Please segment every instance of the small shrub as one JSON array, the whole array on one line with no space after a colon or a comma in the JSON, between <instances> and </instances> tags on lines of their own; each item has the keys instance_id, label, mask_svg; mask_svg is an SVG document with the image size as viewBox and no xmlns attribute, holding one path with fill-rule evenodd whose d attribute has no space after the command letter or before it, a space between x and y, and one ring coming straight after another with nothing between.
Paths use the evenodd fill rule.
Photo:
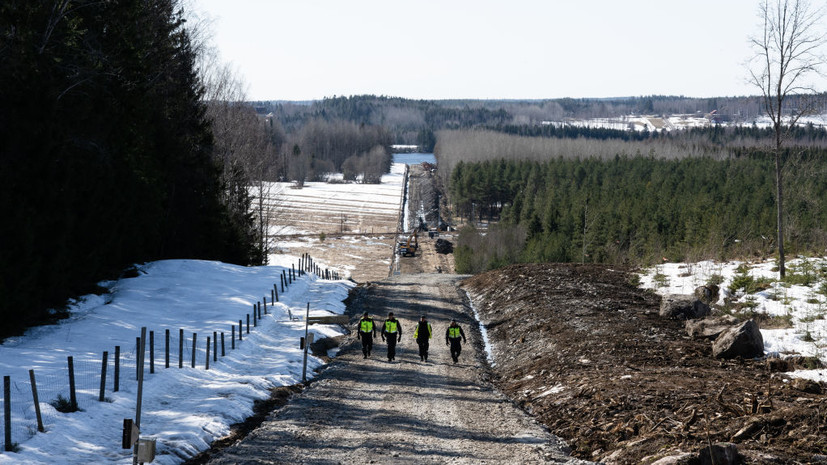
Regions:
<instances>
[{"instance_id":1,"label":"small shrub","mask_svg":"<svg viewBox=\"0 0 827 465\"><path fill-rule=\"evenodd\" d=\"M659 272L653 276L653 281L656 285L658 288L665 287L669 286L669 281L667 276Z\"/></svg>"},{"instance_id":2,"label":"small shrub","mask_svg":"<svg viewBox=\"0 0 827 465\"><path fill-rule=\"evenodd\" d=\"M801 340L805 342L814 342L815 340L811 334L810 331L807 331L802 335Z\"/></svg>"},{"instance_id":3,"label":"small shrub","mask_svg":"<svg viewBox=\"0 0 827 465\"><path fill-rule=\"evenodd\" d=\"M628 281L631 286L636 287L640 287L641 281L641 276L636 273L630 273Z\"/></svg>"},{"instance_id":4,"label":"small shrub","mask_svg":"<svg viewBox=\"0 0 827 465\"><path fill-rule=\"evenodd\" d=\"M49 403L57 410L62 413L71 413L80 410L76 407L73 407L70 401L61 395L58 395L58 398Z\"/></svg>"},{"instance_id":5,"label":"small shrub","mask_svg":"<svg viewBox=\"0 0 827 465\"><path fill-rule=\"evenodd\" d=\"M791 273L787 273L783 280L784 283L792 285L800 285L809 287L817 282L818 278L815 274L809 271L805 271L800 273L794 271Z\"/></svg>"},{"instance_id":6,"label":"small shrub","mask_svg":"<svg viewBox=\"0 0 827 465\"><path fill-rule=\"evenodd\" d=\"M707 281L707 286L711 286L714 285L718 286L724 281L724 277L720 274L712 274Z\"/></svg>"},{"instance_id":7,"label":"small shrub","mask_svg":"<svg viewBox=\"0 0 827 465\"><path fill-rule=\"evenodd\" d=\"M733 279L728 288L733 294L740 289L744 289L745 294L753 294L770 288L773 280L768 278L755 278L748 274L748 271L743 271L733 277Z\"/></svg>"},{"instance_id":8,"label":"small shrub","mask_svg":"<svg viewBox=\"0 0 827 465\"><path fill-rule=\"evenodd\" d=\"M818 313L814 314L811 314L799 319L800 323L808 323L813 322L817 320L824 319L824 314L822 313Z\"/></svg>"},{"instance_id":9,"label":"small shrub","mask_svg":"<svg viewBox=\"0 0 827 465\"><path fill-rule=\"evenodd\" d=\"M324 242L326 238L326 234L323 232L322 231L319 235L319 240L320 242Z\"/></svg>"},{"instance_id":10,"label":"small shrub","mask_svg":"<svg viewBox=\"0 0 827 465\"><path fill-rule=\"evenodd\" d=\"M802 364L803 368L811 370L814 369L819 369L823 367L823 365L817 357L808 356L810 357L803 357L801 365Z\"/></svg>"},{"instance_id":11,"label":"small shrub","mask_svg":"<svg viewBox=\"0 0 827 465\"><path fill-rule=\"evenodd\" d=\"M751 309L749 310L754 310L758 305L757 299L753 297L747 297L743 303L741 304L742 308Z\"/></svg>"}]
</instances>

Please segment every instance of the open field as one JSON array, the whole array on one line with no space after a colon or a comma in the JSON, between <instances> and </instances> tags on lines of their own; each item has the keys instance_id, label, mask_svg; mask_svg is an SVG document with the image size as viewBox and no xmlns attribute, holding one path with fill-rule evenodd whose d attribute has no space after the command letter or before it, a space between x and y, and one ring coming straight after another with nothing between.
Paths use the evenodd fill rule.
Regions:
<instances>
[{"instance_id":1,"label":"open field","mask_svg":"<svg viewBox=\"0 0 827 465\"><path fill-rule=\"evenodd\" d=\"M339 270L358 283L379 280L388 277L395 269L403 273L439 272L454 273L453 256L436 253L434 246L437 238L428 238L427 232L418 237L421 248L416 257L398 257L393 254L396 242L406 239L407 234L398 234L397 224L405 224L404 229L409 230L414 218L423 215L420 198L430 177L417 164L411 167L411 177L425 182L411 182L411 200L407 215L402 212L404 165L395 164L390 174L384 176L380 185L328 183L308 183L301 189L291 189L289 183L278 183L269 202L276 206L277 214L269 227L274 237L273 253L299 255L308 253L323 266ZM455 238L443 234L442 238L451 241Z\"/></svg>"}]
</instances>

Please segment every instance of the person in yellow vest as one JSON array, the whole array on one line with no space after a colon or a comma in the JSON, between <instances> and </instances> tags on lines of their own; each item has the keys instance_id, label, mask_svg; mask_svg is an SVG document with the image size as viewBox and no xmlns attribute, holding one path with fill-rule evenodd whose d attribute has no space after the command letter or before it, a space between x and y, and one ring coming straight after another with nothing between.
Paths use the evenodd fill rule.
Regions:
<instances>
[{"instance_id":1,"label":"person in yellow vest","mask_svg":"<svg viewBox=\"0 0 827 465\"><path fill-rule=\"evenodd\" d=\"M383 324L381 334L383 341L387 340L387 347L388 351L387 353L388 361L392 361L395 360L396 349L397 341L401 341L402 331L401 325L397 319L394 316L393 312L389 312L388 317Z\"/></svg>"},{"instance_id":2,"label":"person in yellow vest","mask_svg":"<svg viewBox=\"0 0 827 465\"><path fill-rule=\"evenodd\" d=\"M414 337L419 347L419 353L421 361L427 362L429 345L429 340L432 336L432 328L429 322L427 322L426 318L423 314L414 332Z\"/></svg>"},{"instance_id":3,"label":"person in yellow vest","mask_svg":"<svg viewBox=\"0 0 827 465\"><path fill-rule=\"evenodd\" d=\"M461 352L461 339L462 343L466 342L466 337L461 327L457 324L456 320L452 320L446 331L446 345L450 345L451 356L454 363L458 363L458 358Z\"/></svg>"},{"instance_id":4,"label":"person in yellow vest","mask_svg":"<svg viewBox=\"0 0 827 465\"><path fill-rule=\"evenodd\" d=\"M367 358L370 357L373 345L373 341L376 332L374 322L367 312L364 313L358 324L358 333L360 337L362 345L363 358Z\"/></svg>"}]
</instances>

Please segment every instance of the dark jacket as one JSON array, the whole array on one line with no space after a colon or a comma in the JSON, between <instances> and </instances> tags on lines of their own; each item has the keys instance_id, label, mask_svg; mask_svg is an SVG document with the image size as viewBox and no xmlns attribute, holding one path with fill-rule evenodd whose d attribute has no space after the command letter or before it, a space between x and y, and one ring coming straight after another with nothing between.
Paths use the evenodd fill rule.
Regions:
<instances>
[{"instance_id":1,"label":"dark jacket","mask_svg":"<svg viewBox=\"0 0 827 465\"><path fill-rule=\"evenodd\" d=\"M432 336L432 329L430 323L426 321L424 322L420 321L417 326L414 332L414 338L419 342L424 342L429 340Z\"/></svg>"}]
</instances>

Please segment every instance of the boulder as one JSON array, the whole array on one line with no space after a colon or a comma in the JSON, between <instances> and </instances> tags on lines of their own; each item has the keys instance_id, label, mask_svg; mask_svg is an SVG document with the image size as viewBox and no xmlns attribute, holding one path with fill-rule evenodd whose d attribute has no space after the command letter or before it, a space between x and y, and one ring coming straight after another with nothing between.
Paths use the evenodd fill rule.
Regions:
<instances>
[{"instance_id":1,"label":"boulder","mask_svg":"<svg viewBox=\"0 0 827 465\"><path fill-rule=\"evenodd\" d=\"M685 328L688 335L694 338L714 340L723 332L738 324L740 320L733 316L726 315L719 317L709 317L701 319L691 320L687 320L685 324Z\"/></svg>"},{"instance_id":2,"label":"boulder","mask_svg":"<svg viewBox=\"0 0 827 465\"><path fill-rule=\"evenodd\" d=\"M699 452L700 465L733 465L743 463L743 459L739 453L735 444L729 443L718 443L702 448Z\"/></svg>"},{"instance_id":3,"label":"boulder","mask_svg":"<svg viewBox=\"0 0 827 465\"><path fill-rule=\"evenodd\" d=\"M666 295L662 300L659 314L663 317L673 319L693 319L705 317L710 314L710 307L693 296L689 295Z\"/></svg>"},{"instance_id":4,"label":"boulder","mask_svg":"<svg viewBox=\"0 0 827 465\"><path fill-rule=\"evenodd\" d=\"M714 284L700 286L695 289L695 297L708 305L718 301L720 294L720 290L719 286Z\"/></svg>"},{"instance_id":5,"label":"boulder","mask_svg":"<svg viewBox=\"0 0 827 465\"><path fill-rule=\"evenodd\" d=\"M763 338L757 324L753 320L749 320L741 324L730 328L719 335L713 343L713 356L717 358L724 358L728 359L738 357L747 358L763 357L764 351Z\"/></svg>"}]
</instances>

